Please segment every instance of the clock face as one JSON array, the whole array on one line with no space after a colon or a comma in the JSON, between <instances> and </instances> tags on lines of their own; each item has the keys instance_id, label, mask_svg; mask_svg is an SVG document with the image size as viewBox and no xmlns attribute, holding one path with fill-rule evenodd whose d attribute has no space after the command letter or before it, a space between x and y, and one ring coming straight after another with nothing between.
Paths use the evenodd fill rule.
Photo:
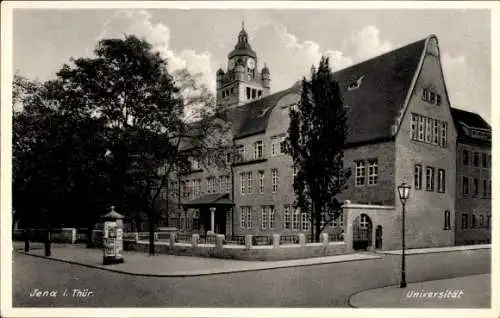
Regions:
<instances>
[{"instance_id":1,"label":"clock face","mask_svg":"<svg viewBox=\"0 0 500 318\"><path fill-rule=\"evenodd\" d=\"M231 59L228 64L228 67L229 69L233 69L235 65L235 60L233 59Z\"/></svg>"},{"instance_id":2,"label":"clock face","mask_svg":"<svg viewBox=\"0 0 500 318\"><path fill-rule=\"evenodd\" d=\"M249 58L247 61L247 67L251 69L254 69L255 67L255 60L253 58Z\"/></svg>"}]
</instances>

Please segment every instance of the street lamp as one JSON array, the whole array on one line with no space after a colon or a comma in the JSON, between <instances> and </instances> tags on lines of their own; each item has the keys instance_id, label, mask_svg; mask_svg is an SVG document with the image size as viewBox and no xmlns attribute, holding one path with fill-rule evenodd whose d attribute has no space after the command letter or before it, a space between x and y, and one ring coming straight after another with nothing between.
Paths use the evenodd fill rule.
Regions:
<instances>
[{"instance_id":1,"label":"street lamp","mask_svg":"<svg viewBox=\"0 0 500 318\"><path fill-rule=\"evenodd\" d=\"M398 188L399 197L402 204L402 226L401 230L402 234L402 261L401 265L402 265L401 275L400 288L405 288L407 285L406 281L405 264L405 206L410 194L411 186L403 182Z\"/></svg>"}]
</instances>

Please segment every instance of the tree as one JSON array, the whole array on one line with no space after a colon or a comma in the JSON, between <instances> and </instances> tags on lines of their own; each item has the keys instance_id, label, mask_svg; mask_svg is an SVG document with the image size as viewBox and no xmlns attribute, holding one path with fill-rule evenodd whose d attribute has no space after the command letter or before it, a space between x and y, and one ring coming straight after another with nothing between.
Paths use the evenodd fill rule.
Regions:
<instances>
[{"instance_id":1,"label":"tree","mask_svg":"<svg viewBox=\"0 0 500 318\"><path fill-rule=\"evenodd\" d=\"M341 209L337 197L346 187L346 182L350 175L343 167L343 150L347 135L347 114L342 99L341 92L330 68L328 58L322 57L317 70L313 68L311 72L311 80L303 78L300 103L290 110L290 124L286 141L286 152L292 156L297 172L293 185L294 191L296 195L295 208L300 209L301 213L307 213L311 222L315 241L319 241L320 232L339 215Z\"/></svg>"},{"instance_id":2,"label":"tree","mask_svg":"<svg viewBox=\"0 0 500 318\"><path fill-rule=\"evenodd\" d=\"M84 118L98 117L104 121L108 159L112 164L112 168L109 172L112 186L111 195L114 205L123 211L146 214L149 228L150 254L155 255L154 234L159 215L156 203L161 192L166 186L173 172L185 170L187 165L187 159L185 150L189 149L205 156L220 148L222 138L213 136L224 136L223 132L225 111L215 106L211 95L186 72L180 74L182 84L187 85L182 90L176 84L174 78L167 70L167 62L144 40L131 35L122 39L102 39L95 50L95 57L74 59L72 66L64 65L58 74L63 88L61 99L63 108Z\"/></svg>"}]
</instances>

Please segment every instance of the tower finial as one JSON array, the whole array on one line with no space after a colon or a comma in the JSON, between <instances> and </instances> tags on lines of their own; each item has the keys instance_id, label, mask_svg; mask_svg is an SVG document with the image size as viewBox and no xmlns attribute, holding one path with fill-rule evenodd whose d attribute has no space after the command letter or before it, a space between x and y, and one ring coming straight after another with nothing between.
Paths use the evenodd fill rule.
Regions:
<instances>
[{"instance_id":1,"label":"tower finial","mask_svg":"<svg viewBox=\"0 0 500 318\"><path fill-rule=\"evenodd\" d=\"M244 30L244 21L242 19L242 30Z\"/></svg>"}]
</instances>

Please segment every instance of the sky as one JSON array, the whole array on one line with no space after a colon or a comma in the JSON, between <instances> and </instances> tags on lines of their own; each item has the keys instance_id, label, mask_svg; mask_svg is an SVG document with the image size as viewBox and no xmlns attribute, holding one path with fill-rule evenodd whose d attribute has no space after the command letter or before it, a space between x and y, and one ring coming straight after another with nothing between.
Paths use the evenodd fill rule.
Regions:
<instances>
[{"instance_id":1,"label":"sky","mask_svg":"<svg viewBox=\"0 0 500 318\"><path fill-rule=\"evenodd\" d=\"M201 73L203 82L213 91L215 90L215 73L219 67L227 68L227 54L233 49L243 21L252 47L258 56L258 69L267 64L271 73L271 90L275 92L287 88L308 73L313 64L317 65L322 55L329 56L334 70L343 68L434 34L438 37L445 80L452 106L478 113L491 124L490 37L490 14L489 10L439 9L358 10L338 9L187 9L15 9L13 19L13 68L22 75L32 79L46 80L52 78L64 63L69 63L71 57L91 56L99 39L133 34L145 38L167 59L170 72L184 67L194 73Z\"/></svg>"}]
</instances>

